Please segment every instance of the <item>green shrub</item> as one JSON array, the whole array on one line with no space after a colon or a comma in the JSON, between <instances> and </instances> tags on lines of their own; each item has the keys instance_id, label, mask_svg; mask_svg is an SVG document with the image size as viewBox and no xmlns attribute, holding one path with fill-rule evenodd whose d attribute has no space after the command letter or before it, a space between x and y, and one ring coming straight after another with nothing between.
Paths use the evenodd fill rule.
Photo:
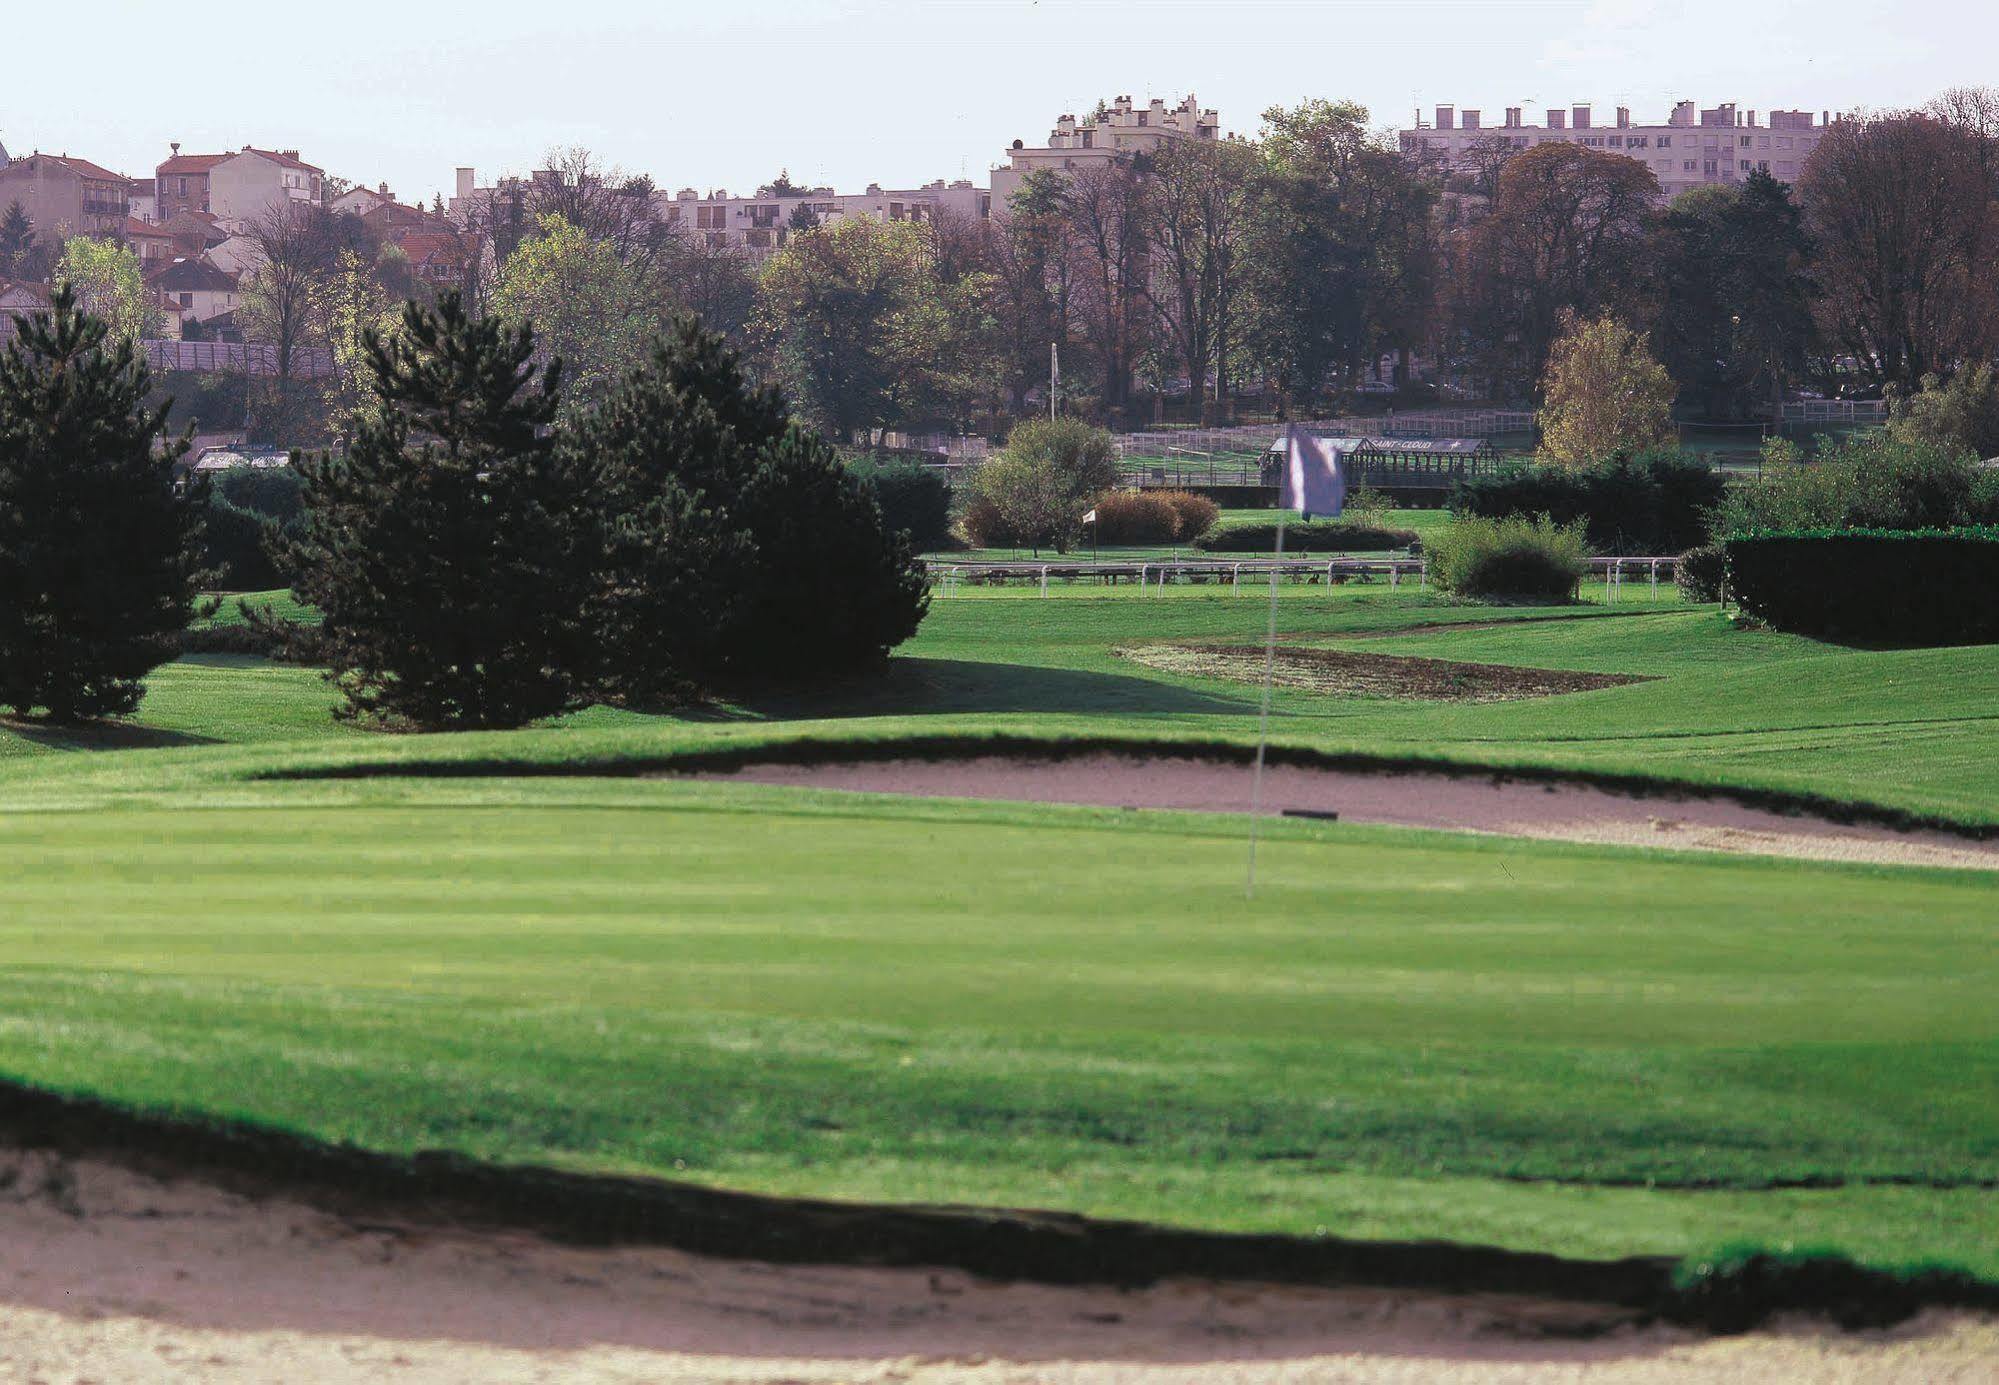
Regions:
<instances>
[{"instance_id":1,"label":"green shrub","mask_svg":"<svg viewBox=\"0 0 1999 1385\"><path fill-rule=\"evenodd\" d=\"M284 581L270 555L269 544L277 537L278 526L269 518L211 493L203 523L203 564L209 582L225 591L262 591L281 585Z\"/></svg>"},{"instance_id":2,"label":"green shrub","mask_svg":"<svg viewBox=\"0 0 1999 1385\"><path fill-rule=\"evenodd\" d=\"M950 542L950 488L940 472L920 462L863 458L848 462L848 471L871 489L889 531L908 534L913 547L921 551L943 547Z\"/></svg>"},{"instance_id":3,"label":"green shrub","mask_svg":"<svg viewBox=\"0 0 1999 1385\"><path fill-rule=\"evenodd\" d=\"M1283 547L1286 554L1384 552L1410 548L1419 542L1417 533L1407 530L1379 528L1368 524L1332 520L1288 523L1283 527ZM1229 553L1270 553L1275 547L1278 525L1273 521L1230 524L1213 530L1194 541L1194 547L1206 552Z\"/></svg>"},{"instance_id":4,"label":"green shrub","mask_svg":"<svg viewBox=\"0 0 1999 1385\"><path fill-rule=\"evenodd\" d=\"M1675 581L1681 595L1689 602L1706 604L1721 601L1726 570L1726 556L1721 544L1707 544L1690 549L1679 556L1675 566Z\"/></svg>"},{"instance_id":5,"label":"green shrub","mask_svg":"<svg viewBox=\"0 0 1999 1385\"><path fill-rule=\"evenodd\" d=\"M1544 515L1530 519L1516 515L1503 518L1459 517L1431 540L1427 550L1431 578L1440 590L1461 596L1563 600L1571 597L1588 570L1589 546L1582 523L1563 525Z\"/></svg>"},{"instance_id":6,"label":"green shrub","mask_svg":"<svg viewBox=\"0 0 1999 1385\"><path fill-rule=\"evenodd\" d=\"M1154 491L1106 491L1095 502L1095 537L1098 543L1116 545L1171 544L1179 531L1179 517L1175 507L1161 494Z\"/></svg>"},{"instance_id":7,"label":"green shrub","mask_svg":"<svg viewBox=\"0 0 1999 1385\"><path fill-rule=\"evenodd\" d=\"M238 591L263 590L282 585L286 578L271 554L299 535L303 506L301 478L292 467L233 467L210 476L204 534L204 566L220 589Z\"/></svg>"},{"instance_id":8,"label":"green shrub","mask_svg":"<svg viewBox=\"0 0 1999 1385\"><path fill-rule=\"evenodd\" d=\"M1806 460L1794 445L1776 440L1766 446L1762 481L1731 487L1712 521L1716 536L1750 532L1861 528L1900 530L1951 527L1983 521L1984 482L1972 456L1935 440L1914 440L1879 431L1854 437L1823 451L1816 460Z\"/></svg>"},{"instance_id":9,"label":"green shrub","mask_svg":"<svg viewBox=\"0 0 1999 1385\"><path fill-rule=\"evenodd\" d=\"M1529 466L1461 483L1451 504L1459 515L1496 518L1514 515L1546 515L1562 526L1582 522L1590 545L1602 552L1651 555L1681 552L1708 537L1710 513L1723 501L1726 485L1723 476L1674 452L1654 452L1610 461L1595 467Z\"/></svg>"},{"instance_id":10,"label":"green shrub","mask_svg":"<svg viewBox=\"0 0 1999 1385\"><path fill-rule=\"evenodd\" d=\"M1999 607L1989 597L1999 586L1999 526L1928 530L1827 530L1739 535L1726 540L1730 595L1751 615L1779 629L1803 634L1896 644L1972 644L1999 640Z\"/></svg>"},{"instance_id":11,"label":"green shrub","mask_svg":"<svg viewBox=\"0 0 1999 1385\"><path fill-rule=\"evenodd\" d=\"M1151 492L1173 508L1177 521L1175 537L1181 543L1191 543L1210 531L1220 519L1220 506L1208 496L1185 490L1166 490Z\"/></svg>"},{"instance_id":12,"label":"green shrub","mask_svg":"<svg viewBox=\"0 0 1999 1385\"><path fill-rule=\"evenodd\" d=\"M1089 502L1073 494L1047 458L1001 452L981 464L970 476L964 522L967 538L975 547L1051 547L1065 553L1073 542Z\"/></svg>"}]
</instances>

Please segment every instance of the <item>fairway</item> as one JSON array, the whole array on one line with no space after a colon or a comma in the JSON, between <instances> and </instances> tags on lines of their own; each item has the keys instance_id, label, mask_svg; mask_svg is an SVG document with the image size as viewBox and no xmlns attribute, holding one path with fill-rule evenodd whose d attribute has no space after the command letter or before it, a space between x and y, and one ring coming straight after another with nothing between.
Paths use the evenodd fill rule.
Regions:
<instances>
[{"instance_id":1,"label":"fairway","mask_svg":"<svg viewBox=\"0 0 1999 1385\"><path fill-rule=\"evenodd\" d=\"M1997 1271L1990 1183L1999 1173L1996 892L1983 877L1676 858L1339 827L1273 828L1255 901L1242 898L1243 828L1233 820L847 798L735 786L473 782L372 789L368 803L307 788L266 789L255 808L10 817L0 847L21 865L0 908L9 956L35 958L6 977L0 1064L36 1080L153 1108L242 1116L393 1151L445 1146L500 1160L663 1172L767 1191L1037 1205L1236 1229L1416 1233L1581 1253L1702 1250L1735 1238L1822 1244L1885 1263L1932 1256Z\"/></svg>"},{"instance_id":2,"label":"fairway","mask_svg":"<svg viewBox=\"0 0 1999 1385\"><path fill-rule=\"evenodd\" d=\"M1999 1277L1999 889L1987 874L1731 858L1294 821L1266 826L1255 899L1244 898L1247 824L1234 817L865 796L629 777L684 755L1088 737L1249 745L1259 688L1128 657L1133 645L1239 646L1262 637L1263 602L1206 586L1132 590L987 591L945 598L884 675L833 690L650 715L600 708L520 733L376 736L334 722L315 672L211 655L161 669L136 725L103 733L0 727L0 927L12 965L0 978L0 1073L150 1111L260 1121L329 1140L855 1200L1042 1207L1208 1228L1485 1243L1573 1255L1701 1254L1725 1245L1834 1249L1879 1266L1941 1261ZM1615 676L1612 687L1483 703L1275 689L1272 740L1299 750L1640 777L1790 796L1973 828L1999 824L1999 648L1865 651L1739 628L1672 598L1555 608L1461 607L1421 592L1361 585L1281 589L1278 634L1285 646Z\"/></svg>"}]
</instances>

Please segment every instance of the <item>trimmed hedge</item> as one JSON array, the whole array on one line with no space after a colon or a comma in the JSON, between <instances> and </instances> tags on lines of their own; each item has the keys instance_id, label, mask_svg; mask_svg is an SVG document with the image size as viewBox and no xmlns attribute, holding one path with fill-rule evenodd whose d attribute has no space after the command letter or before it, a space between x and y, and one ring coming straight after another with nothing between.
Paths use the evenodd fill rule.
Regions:
<instances>
[{"instance_id":1,"label":"trimmed hedge","mask_svg":"<svg viewBox=\"0 0 1999 1385\"><path fill-rule=\"evenodd\" d=\"M950 493L948 483L935 469L920 462L861 458L847 462L847 470L870 487L888 530L909 533L912 546L920 552L946 547L950 544Z\"/></svg>"},{"instance_id":2,"label":"trimmed hedge","mask_svg":"<svg viewBox=\"0 0 1999 1385\"><path fill-rule=\"evenodd\" d=\"M1288 554L1359 552L1377 552L1411 548L1419 543L1419 536L1413 531L1334 521L1313 521L1284 525L1284 551ZM1277 528L1275 521L1231 524L1209 532L1194 541L1194 547L1207 552L1230 553L1270 553L1275 547Z\"/></svg>"},{"instance_id":3,"label":"trimmed hedge","mask_svg":"<svg viewBox=\"0 0 1999 1385\"><path fill-rule=\"evenodd\" d=\"M1615 554L1673 555L1702 543L1708 537L1709 515L1722 502L1727 485L1721 474L1668 452L1614 460L1592 469L1534 465L1460 483L1451 504L1458 514L1498 518L1513 515L1547 515L1561 526L1583 521L1593 550Z\"/></svg>"},{"instance_id":4,"label":"trimmed hedge","mask_svg":"<svg viewBox=\"0 0 1999 1385\"><path fill-rule=\"evenodd\" d=\"M1999 641L1999 531L1999 525L1941 530L1824 530L1737 535L1725 541L1729 591L1744 611L1778 629L1811 635L1904 645L1974 644Z\"/></svg>"}]
</instances>

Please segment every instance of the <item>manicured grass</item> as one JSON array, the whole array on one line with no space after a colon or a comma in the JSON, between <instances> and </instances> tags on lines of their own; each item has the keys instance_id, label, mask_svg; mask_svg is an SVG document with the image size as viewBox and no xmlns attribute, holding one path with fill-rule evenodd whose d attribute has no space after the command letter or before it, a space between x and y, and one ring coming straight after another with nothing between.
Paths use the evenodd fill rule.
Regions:
<instances>
[{"instance_id":1,"label":"manicured grass","mask_svg":"<svg viewBox=\"0 0 1999 1385\"><path fill-rule=\"evenodd\" d=\"M0 940L18 964L0 984L0 1070L141 1106L247 1117L395 1151L442 1145L497 1159L654 1171L773 1191L1050 1205L1219 1227L1453 1236L1573 1252L1704 1249L1746 1236L1831 1246L1884 1263L1922 1252L1999 1274L1994 1197L1969 1184L1998 1177L1999 891L1983 876L1670 857L1338 827L1279 824L1265 839L1257 898L1243 899L1244 829L1234 820L846 798L748 787L581 780L239 787L237 804L0 818L0 849L16 866L0 908ZM1771 1194L1772 1182L1832 1182L1835 1191Z\"/></svg>"},{"instance_id":2,"label":"manicured grass","mask_svg":"<svg viewBox=\"0 0 1999 1385\"><path fill-rule=\"evenodd\" d=\"M1205 1226L1455 1238L1580 1254L1707 1251L1729 1240L1834 1247L1881 1264L1943 1258L1998 1276L1999 883L1984 875L1693 857L1289 823L1270 826L1257 899L1243 899L1240 821L981 804L899 803L772 789L593 779L268 779L348 765L602 767L713 747L997 734L1251 741L1258 688L1156 671L1116 653L1137 642L1261 641L1265 589L1081 587L940 595L922 631L879 678L655 716L598 708L520 733L380 736L335 723L318 673L218 655L162 668L135 725L82 732L0 723L0 945L0 1073L152 1108L257 1118L337 1140L683 1176L776 1192L1057 1206ZM1275 693L1272 736L1285 745L1783 789L1999 826L1999 647L1871 651L1739 628L1664 591L1553 609L1480 608L1381 583L1279 588L1279 630L1286 643L1650 676L1650 682L1556 698L1479 706Z\"/></svg>"}]
</instances>

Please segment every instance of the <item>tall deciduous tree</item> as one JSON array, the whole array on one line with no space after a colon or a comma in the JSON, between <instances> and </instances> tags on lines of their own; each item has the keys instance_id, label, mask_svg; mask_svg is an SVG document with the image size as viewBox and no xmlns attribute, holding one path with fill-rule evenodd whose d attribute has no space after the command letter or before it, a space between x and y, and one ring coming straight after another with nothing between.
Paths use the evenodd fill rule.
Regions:
<instances>
[{"instance_id":1,"label":"tall deciduous tree","mask_svg":"<svg viewBox=\"0 0 1999 1385\"><path fill-rule=\"evenodd\" d=\"M1356 103L1312 101L1292 109L1274 108L1264 114L1264 172L1252 238L1256 349L1288 399L1307 404L1328 387L1354 383L1367 360L1380 350L1408 348L1425 329L1436 259L1430 217L1436 193L1416 168L1367 133L1367 111Z\"/></svg>"},{"instance_id":2,"label":"tall deciduous tree","mask_svg":"<svg viewBox=\"0 0 1999 1385\"><path fill-rule=\"evenodd\" d=\"M1740 419L1755 414L1779 415L1784 383L1803 372L1814 329L1807 265L1808 249L1799 212L1786 187L1759 170L1739 184L1702 186L1679 196L1661 219L1654 262L1659 281L1657 334L1661 358L1690 401L1711 419Z\"/></svg>"},{"instance_id":3,"label":"tall deciduous tree","mask_svg":"<svg viewBox=\"0 0 1999 1385\"><path fill-rule=\"evenodd\" d=\"M777 376L803 413L835 436L957 414L979 387L968 351L981 338L983 282L947 282L938 276L924 232L911 223L882 223L856 218L791 238L765 265L759 283L756 334Z\"/></svg>"},{"instance_id":4,"label":"tall deciduous tree","mask_svg":"<svg viewBox=\"0 0 1999 1385\"><path fill-rule=\"evenodd\" d=\"M446 293L434 310L410 302L396 333L366 340L377 407L361 424L345 454L303 459L305 524L289 555L296 597L324 612L323 645L349 717L428 727L505 728L563 711L584 695L588 614L602 570L588 476L555 447L550 431L559 403L560 362L537 371L532 330L468 317L457 294Z\"/></svg>"},{"instance_id":5,"label":"tall deciduous tree","mask_svg":"<svg viewBox=\"0 0 1999 1385\"><path fill-rule=\"evenodd\" d=\"M1652 357L1640 335L1608 316L1592 320L1570 319L1551 351L1544 386L1542 453L1553 461L1570 466L1592 465L1618 455L1634 455L1675 440L1670 416L1676 388L1666 370Z\"/></svg>"},{"instance_id":6,"label":"tall deciduous tree","mask_svg":"<svg viewBox=\"0 0 1999 1385\"><path fill-rule=\"evenodd\" d=\"M1216 401L1226 395L1228 367L1241 332L1245 249L1253 211L1259 159L1254 147L1235 141L1183 140L1167 144L1154 156L1146 186L1150 205L1147 221L1153 241L1148 289L1162 328L1184 366L1192 391L1207 411L1206 380L1214 373Z\"/></svg>"},{"instance_id":7,"label":"tall deciduous tree","mask_svg":"<svg viewBox=\"0 0 1999 1385\"><path fill-rule=\"evenodd\" d=\"M56 282L72 285L80 310L103 322L112 337L130 340L157 335L162 318L151 292L146 287L141 266L132 251L117 241L86 236L73 236L65 240L54 274Z\"/></svg>"},{"instance_id":8,"label":"tall deciduous tree","mask_svg":"<svg viewBox=\"0 0 1999 1385\"><path fill-rule=\"evenodd\" d=\"M1822 136L1800 178L1799 197L1816 250L1814 275L1821 288L1819 320L1828 339L1869 379L1912 386L1927 373L1950 369L1962 358L1990 358L1999 344L1999 216L1995 209L1991 137L1971 126L1914 113L1841 119Z\"/></svg>"},{"instance_id":9,"label":"tall deciduous tree","mask_svg":"<svg viewBox=\"0 0 1999 1385\"><path fill-rule=\"evenodd\" d=\"M573 418L604 399L617 379L644 360L648 342L661 326L659 309L648 295L643 278L620 257L616 243L554 213L540 216L534 232L503 265L488 299L491 313L515 322L530 324L543 349L564 361L565 416Z\"/></svg>"},{"instance_id":10,"label":"tall deciduous tree","mask_svg":"<svg viewBox=\"0 0 1999 1385\"><path fill-rule=\"evenodd\" d=\"M1641 161L1572 144L1543 144L1513 157L1500 173L1493 212L1472 231L1461 284L1460 332L1477 369L1500 391L1525 391L1540 377L1567 312L1586 318L1612 313L1642 318L1644 252L1659 184L1649 167Z\"/></svg>"},{"instance_id":11,"label":"tall deciduous tree","mask_svg":"<svg viewBox=\"0 0 1999 1385\"><path fill-rule=\"evenodd\" d=\"M81 309L77 290L65 283L55 290L52 312L32 314L0 360L0 705L24 715L40 708L57 721L130 713L141 700L146 673L178 652L176 638L191 617L199 573L199 493L176 485L175 469L187 442L164 439L165 409L146 406L151 381L132 340Z\"/></svg>"},{"instance_id":12,"label":"tall deciduous tree","mask_svg":"<svg viewBox=\"0 0 1999 1385\"><path fill-rule=\"evenodd\" d=\"M1059 187L1060 208L1071 268L1070 302L1077 328L1090 347L1098 372L1102 411L1113 420L1123 419L1130 408L1134 370L1152 342L1155 324L1149 301L1150 237L1147 222L1146 161L1139 156L1123 155L1073 171Z\"/></svg>"}]
</instances>

